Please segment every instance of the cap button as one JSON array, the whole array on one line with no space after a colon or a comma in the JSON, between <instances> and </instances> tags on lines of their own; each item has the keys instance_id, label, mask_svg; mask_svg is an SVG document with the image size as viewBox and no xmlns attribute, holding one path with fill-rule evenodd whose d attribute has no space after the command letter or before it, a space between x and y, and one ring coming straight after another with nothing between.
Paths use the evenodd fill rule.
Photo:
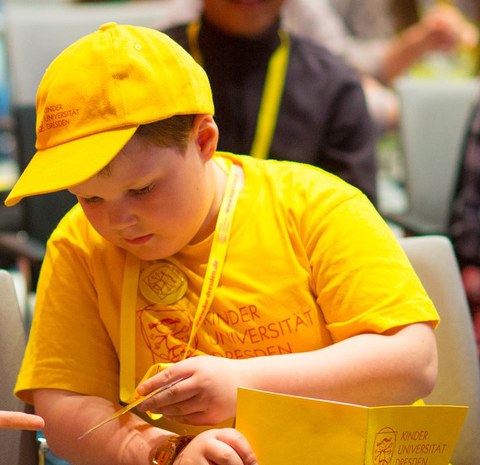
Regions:
<instances>
[{"instance_id":1,"label":"cap button","mask_svg":"<svg viewBox=\"0 0 480 465\"><path fill-rule=\"evenodd\" d=\"M117 26L117 23L115 22L108 22L103 24L99 27L100 32L101 31L106 31L106 30Z\"/></svg>"}]
</instances>

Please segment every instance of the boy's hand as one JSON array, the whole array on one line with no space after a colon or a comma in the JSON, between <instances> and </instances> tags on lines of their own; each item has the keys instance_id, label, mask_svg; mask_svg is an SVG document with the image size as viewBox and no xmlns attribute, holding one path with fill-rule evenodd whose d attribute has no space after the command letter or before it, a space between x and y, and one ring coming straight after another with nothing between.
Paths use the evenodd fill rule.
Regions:
<instances>
[{"instance_id":1,"label":"boy's hand","mask_svg":"<svg viewBox=\"0 0 480 465\"><path fill-rule=\"evenodd\" d=\"M426 42L432 50L450 50L458 44L463 44L469 47L475 47L478 42L478 31L474 25L467 21L457 9L448 5L441 5L432 8L421 21L419 24L424 28Z\"/></svg>"},{"instance_id":2,"label":"boy's hand","mask_svg":"<svg viewBox=\"0 0 480 465\"><path fill-rule=\"evenodd\" d=\"M159 413L174 421L195 425L214 425L234 417L235 413L238 386L246 386L247 371L242 369L242 361L210 356L198 356L181 361L159 373L138 386L137 391L140 395L144 395L161 386L181 378L185 378L167 390L158 394L143 402L137 408L138 410Z\"/></svg>"},{"instance_id":3,"label":"boy's hand","mask_svg":"<svg viewBox=\"0 0 480 465\"><path fill-rule=\"evenodd\" d=\"M184 465L257 465L257 461L254 453L245 437L241 433L234 429L228 428L222 429L214 429L203 432L196 436L184 450L180 454L174 463Z\"/></svg>"}]
</instances>

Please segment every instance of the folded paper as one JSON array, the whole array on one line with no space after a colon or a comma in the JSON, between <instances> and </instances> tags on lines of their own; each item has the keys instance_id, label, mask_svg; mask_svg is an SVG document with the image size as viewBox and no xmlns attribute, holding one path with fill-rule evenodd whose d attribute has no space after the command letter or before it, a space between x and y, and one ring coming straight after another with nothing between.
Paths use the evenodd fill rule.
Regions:
<instances>
[{"instance_id":1,"label":"folded paper","mask_svg":"<svg viewBox=\"0 0 480 465\"><path fill-rule=\"evenodd\" d=\"M439 405L420 405L372 407L285 395L243 388L239 388L237 405L236 428L246 436L256 453L260 465L290 465L295 464L347 465L448 465L469 407L463 406Z\"/></svg>"}]
</instances>

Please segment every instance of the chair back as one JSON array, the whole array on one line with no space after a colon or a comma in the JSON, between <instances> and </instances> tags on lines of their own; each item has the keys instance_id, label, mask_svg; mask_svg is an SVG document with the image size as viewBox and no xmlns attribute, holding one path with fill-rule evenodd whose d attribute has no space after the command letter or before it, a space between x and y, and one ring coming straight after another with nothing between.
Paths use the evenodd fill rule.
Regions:
<instances>
[{"instance_id":1,"label":"chair back","mask_svg":"<svg viewBox=\"0 0 480 465\"><path fill-rule=\"evenodd\" d=\"M463 141L470 116L480 90L480 81L476 79L443 80L439 79L431 80L406 77L398 80L396 87L400 104L400 119L399 123L400 143L405 165L408 209L400 214L386 214L387 218L413 234L445 234L447 230L453 194L456 184L461 162Z\"/></svg>"},{"instance_id":2,"label":"chair back","mask_svg":"<svg viewBox=\"0 0 480 465\"><path fill-rule=\"evenodd\" d=\"M19 372L26 344L27 335L23 318L20 310L12 277L6 270L0 270L0 368L1 372L0 381L0 410L33 412L31 408L19 400L13 395L13 391L17 376ZM0 430L0 465L32 465L37 463L38 457L35 432L14 430Z\"/></svg>"},{"instance_id":3,"label":"chair back","mask_svg":"<svg viewBox=\"0 0 480 465\"><path fill-rule=\"evenodd\" d=\"M437 383L433 391L424 401L428 404L468 405L470 407L452 459L453 465L480 465L480 362L477 355L472 319L463 286L459 269L451 242L445 236L429 236L400 238L399 241L431 299L435 305L441 320L436 332L439 358L439 371Z\"/></svg>"}]
</instances>

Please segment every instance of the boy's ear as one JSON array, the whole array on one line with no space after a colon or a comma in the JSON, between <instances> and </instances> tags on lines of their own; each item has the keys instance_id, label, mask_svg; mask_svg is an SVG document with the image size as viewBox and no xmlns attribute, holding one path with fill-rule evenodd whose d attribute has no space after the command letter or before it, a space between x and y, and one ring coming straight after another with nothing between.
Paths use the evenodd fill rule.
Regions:
<instances>
[{"instance_id":1,"label":"boy's ear","mask_svg":"<svg viewBox=\"0 0 480 465\"><path fill-rule=\"evenodd\" d=\"M196 115L193 126L193 134L202 159L206 162L213 156L217 148L219 133L218 128L212 116L210 115Z\"/></svg>"}]
</instances>

